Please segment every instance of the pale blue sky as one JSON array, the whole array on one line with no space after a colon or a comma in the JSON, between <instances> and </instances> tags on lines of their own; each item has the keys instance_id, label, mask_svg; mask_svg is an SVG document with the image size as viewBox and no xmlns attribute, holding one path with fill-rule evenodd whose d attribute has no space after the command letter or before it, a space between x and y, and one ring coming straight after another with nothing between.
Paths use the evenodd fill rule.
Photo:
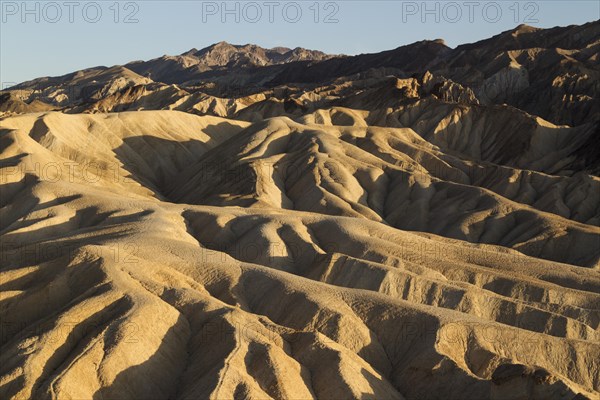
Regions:
<instances>
[{"instance_id":1,"label":"pale blue sky","mask_svg":"<svg viewBox=\"0 0 600 400\"><path fill-rule=\"evenodd\" d=\"M25 11L21 1L1 1L0 6L0 81L3 87L36 77L61 75L80 69L101 65L109 66L134 60L155 58L165 54L178 54L193 48L201 48L222 40L237 44L254 43L264 47L284 46L316 49L331 53L355 54L382 51L420 40L442 38L452 47L492 36L524 22L537 27L549 27L583 23L600 19L600 2L596 0L585 1L522 1L515 7L516 1L485 1L427 2L426 7L431 13L424 13L423 1L356 1L318 2L319 14L315 15L315 1L285 1L259 0L255 2L240 1L236 12L236 2L228 2L227 7L235 12L229 15L223 12L222 1L120 1L115 8L115 1L73 1L67 5L68 0L27 2ZM133 13L129 23L125 23L126 17Z\"/></svg>"}]
</instances>

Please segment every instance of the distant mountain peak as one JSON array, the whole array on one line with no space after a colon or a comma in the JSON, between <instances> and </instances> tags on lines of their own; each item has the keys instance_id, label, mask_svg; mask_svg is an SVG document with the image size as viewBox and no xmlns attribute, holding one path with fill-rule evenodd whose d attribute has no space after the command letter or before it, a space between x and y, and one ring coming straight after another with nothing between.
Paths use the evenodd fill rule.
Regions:
<instances>
[{"instance_id":1,"label":"distant mountain peak","mask_svg":"<svg viewBox=\"0 0 600 400\"><path fill-rule=\"evenodd\" d=\"M24 90L28 102L37 99L62 107L108 96L124 88L153 85L150 91L161 85L177 85L192 94L202 91L223 98L236 98L255 94L278 86L313 85L342 80L396 76L404 78L417 76L427 70L446 79L449 83L435 81L442 87L429 90L440 98L459 98L469 87L483 104L509 104L560 124L579 125L598 116L598 104L590 100L598 97L593 73L597 72L597 55L595 50L600 32L600 21L594 21L583 25L542 29L523 24L484 40L451 48L446 45L443 39L423 40L381 52L351 56L336 56L295 46L266 48L255 44L233 44L221 41L199 49L193 48L179 55L167 55L146 61L135 61L120 67L99 67L78 71L60 77L43 77L14 86L11 90ZM539 99L532 94L544 86L544 96ZM9 109L27 109L16 103L12 102ZM592 93L587 97L576 98L579 93ZM572 113L573 103L578 112ZM463 95L469 100L473 96ZM564 59L569 63L557 62Z\"/></svg>"},{"instance_id":2,"label":"distant mountain peak","mask_svg":"<svg viewBox=\"0 0 600 400\"><path fill-rule=\"evenodd\" d=\"M270 49L281 54L284 54L289 52L293 50L287 47L279 46L278 47L274 47ZM298 47L295 49L299 49L299 47Z\"/></svg>"},{"instance_id":3,"label":"distant mountain peak","mask_svg":"<svg viewBox=\"0 0 600 400\"><path fill-rule=\"evenodd\" d=\"M188 57L194 57L198 59L198 63L208 67L223 67L265 66L269 65L282 64L295 61L319 61L334 57L320 51L306 49L299 47L292 49L285 47L264 48L255 44L234 45L225 41L221 41L200 49L193 48L181 54L181 56Z\"/></svg>"},{"instance_id":4,"label":"distant mountain peak","mask_svg":"<svg viewBox=\"0 0 600 400\"><path fill-rule=\"evenodd\" d=\"M514 28L511 32L514 34L518 34L535 32L541 30L541 28L537 28L526 24L521 24Z\"/></svg>"},{"instance_id":5,"label":"distant mountain peak","mask_svg":"<svg viewBox=\"0 0 600 400\"><path fill-rule=\"evenodd\" d=\"M515 28L504 33L504 35L506 35L511 37L516 38L522 35L526 35L537 32L542 30L544 29L534 27L526 24L521 24L516 27Z\"/></svg>"},{"instance_id":6,"label":"distant mountain peak","mask_svg":"<svg viewBox=\"0 0 600 400\"><path fill-rule=\"evenodd\" d=\"M193 55L198 52L198 50L197 48L193 48L181 54L183 56L188 56Z\"/></svg>"}]
</instances>

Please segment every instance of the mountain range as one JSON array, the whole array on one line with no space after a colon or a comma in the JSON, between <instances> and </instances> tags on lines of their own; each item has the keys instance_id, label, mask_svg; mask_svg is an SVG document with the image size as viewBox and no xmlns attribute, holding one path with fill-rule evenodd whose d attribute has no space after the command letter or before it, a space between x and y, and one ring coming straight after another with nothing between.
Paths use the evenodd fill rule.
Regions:
<instances>
[{"instance_id":1,"label":"mountain range","mask_svg":"<svg viewBox=\"0 0 600 400\"><path fill-rule=\"evenodd\" d=\"M545 30L524 25L482 41L450 48L442 40L422 41L375 54L331 55L313 50L218 43L203 49L118 66L89 68L58 77L36 78L0 92L0 237L2 245L0 272L0 397L14 399L267 399L596 399L600 391L600 21Z\"/></svg>"}]
</instances>

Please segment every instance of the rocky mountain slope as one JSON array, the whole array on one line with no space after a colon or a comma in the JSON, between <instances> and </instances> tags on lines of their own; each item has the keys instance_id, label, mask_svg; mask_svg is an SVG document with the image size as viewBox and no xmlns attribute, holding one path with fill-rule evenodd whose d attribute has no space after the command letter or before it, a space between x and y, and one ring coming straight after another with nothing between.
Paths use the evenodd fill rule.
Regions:
<instances>
[{"instance_id":1,"label":"rocky mountain slope","mask_svg":"<svg viewBox=\"0 0 600 400\"><path fill-rule=\"evenodd\" d=\"M600 396L600 177L597 61L598 27L598 23L542 30L522 26L489 39L451 49L440 41L421 42L379 54L332 58L314 51L221 44L175 56L109 68L98 67L55 78L40 78L0 94L0 128L0 322L0 397L10 399L309 399L594 399Z\"/></svg>"},{"instance_id":2,"label":"rocky mountain slope","mask_svg":"<svg viewBox=\"0 0 600 400\"><path fill-rule=\"evenodd\" d=\"M114 68L99 67L55 78L41 78L10 88L26 103L36 100L57 106L95 111L95 101L112 96L110 108L134 110L140 107L117 99L134 88L146 96L167 86L191 95L198 93L216 97L222 102L259 94L258 98L291 89L310 92L317 87L330 86L342 81L391 76L404 79L430 72L471 90L482 105L508 104L557 124L574 126L600 119L600 66L598 57L600 46L600 21L594 21L584 25L541 29L523 25L485 40L451 49L441 40L419 42L381 53L352 56L332 56L316 51L297 48L292 50L285 48L266 49L253 45L238 46L222 42L200 50L193 49L178 56L165 56L149 61L138 61ZM184 111L208 110L202 95L185 103ZM179 107L172 102L164 101L154 106L161 109ZM8 111L2 102L0 111Z\"/></svg>"}]
</instances>

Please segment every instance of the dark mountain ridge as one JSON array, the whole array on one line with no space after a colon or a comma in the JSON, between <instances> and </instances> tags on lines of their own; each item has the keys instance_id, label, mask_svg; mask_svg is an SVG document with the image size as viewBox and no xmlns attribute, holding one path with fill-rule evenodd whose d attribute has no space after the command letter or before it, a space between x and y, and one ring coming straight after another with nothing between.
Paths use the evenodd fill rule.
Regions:
<instances>
[{"instance_id":1,"label":"dark mountain ridge","mask_svg":"<svg viewBox=\"0 0 600 400\"><path fill-rule=\"evenodd\" d=\"M441 40L426 40L377 53L348 56L336 56L313 50L279 47L267 49L252 44L238 45L220 42L199 50L193 49L176 56L167 55L147 61L135 61L121 66L92 68L57 77L45 77L22 83L7 91L17 91L22 102L41 101L53 107L86 107L93 111L94 102L135 86L152 84L148 89L163 85L175 85L174 90L184 90L189 93L200 92L223 99L233 99L263 93L267 98L274 89L295 87L308 93L318 87L333 84L338 80L361 80L391 76L403 79L421 75L427 71L471 89L481 104L508 104L557 124L574 126L600 120L600 21L585 24L543 29L522 25L484 40L451 48ZM7 106L0 104L0 111L9 112Z\"/></svg>"}]
</instances>

